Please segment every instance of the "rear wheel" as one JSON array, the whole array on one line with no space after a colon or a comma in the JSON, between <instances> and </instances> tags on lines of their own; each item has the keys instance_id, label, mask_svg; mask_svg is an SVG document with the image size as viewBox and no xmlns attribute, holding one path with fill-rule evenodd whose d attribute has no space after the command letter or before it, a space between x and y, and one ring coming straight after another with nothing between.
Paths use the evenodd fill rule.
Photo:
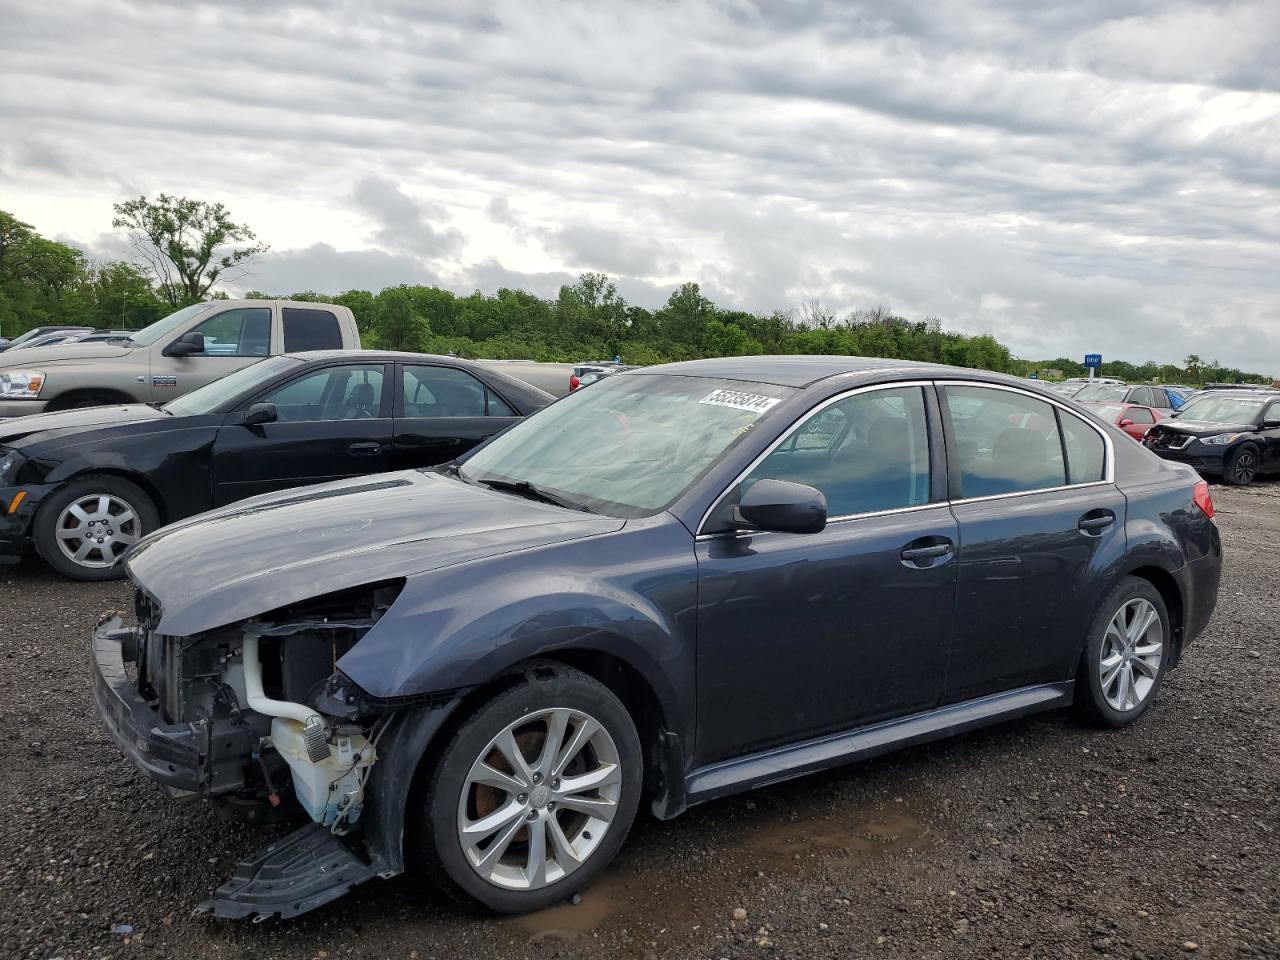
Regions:
<instances>
[{"instance_id":1,"label":"rear wheel","mask_svg":"<svg viewBox=\"0 0 1280 960\"><path fill-rule=\"evenodd\" d=\"M118 562L128 548L159 526L158 513L150 497L138 486L119 477L100 475L86 477L69 483L45 499L33 522L33 538L37 553L54 569L73 580L92 581L116 579L124 574Z\"/></svg>"},{"instance_id":2,"label":"rear wheel","mask_svg":"<svg viewBox=\"0 0 1280 960\"><path fill-rule=\"evenodd\" d=\"M642 767L639 738L625 707L606 687L574 669L556 665L529 670L518 684L498 694L468 717L448 744L434 770L425 796L423 856L432 877L447 878L446 888L461 893L500 913L517 913L540 909L565 899L585 886L615 857L634 819L641 790Z\"/></svg>"},{"instance_id":3,"label":"rear wheel","mask_svg":"<svg viewBox=\"0 0 1280 960\"><path fill-rule=\"evenodd\" d=\"M1229 457L1224 469L1223 479L1227 484L1238 485L1248 485L1255 479L1258 469L1258 449L1251 444L1247 443L1237 448Z\"/></svg>"},{"instance_id":4,"label":"rear wheel","mask_svg":"<svg viewBox=\"0 0 1280 960\"><path fill-rule=\"evenodd\" d=\"M1098 612L1077 676L1076 705L1086 717L1099 725L1116 728L1129 725L1141 717L1154 699L1166 671L1171 649L1172 635L1168 613L1161 595L1149 581L1136 577L1125 577L1113 590Z\"/></svg>"}]
</instances>

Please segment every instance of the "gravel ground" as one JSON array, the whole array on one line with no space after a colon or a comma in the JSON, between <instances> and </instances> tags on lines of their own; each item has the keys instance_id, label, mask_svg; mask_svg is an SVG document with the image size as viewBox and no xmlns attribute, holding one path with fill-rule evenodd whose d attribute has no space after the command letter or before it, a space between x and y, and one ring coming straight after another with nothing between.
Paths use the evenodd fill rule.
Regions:
<instances>
[{"instance_id":1,"label":"gravel ground","mask_svg":"<svg viewBox=\"0 0 1280 960\"><path fill-rule=\"evenodd\" d=\"M119 757L98 725L86 679L87 632L102 612L129 606L126 586L68 584L35 563L0 570L0 715L5 773L0 790L8 815L0 825L0 956L285 958L618 957L1280 957L1280 645L1272 631L1280 609L1280 482L1242 490L1214 487L1228 554L1218 615L1136 729L1100 733L1061 713L1034 718L697 808L672 823L638 822L621 858L581 901L526 918L498 919L457 908L416 877L371 882L335 905L295 921L255 925L190 918L190 909L266 838L262 829L225 827L202 807L173 805Z\"/></svg>"}]
</instances>

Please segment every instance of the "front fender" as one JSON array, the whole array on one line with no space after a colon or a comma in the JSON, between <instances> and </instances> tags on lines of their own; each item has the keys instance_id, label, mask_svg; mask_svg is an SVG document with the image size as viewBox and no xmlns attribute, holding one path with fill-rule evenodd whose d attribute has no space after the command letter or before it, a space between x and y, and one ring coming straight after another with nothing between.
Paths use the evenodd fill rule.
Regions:
<instances>
[{"instance_id":1,"label":"front fender","mask_svg":"<svg viewBox=\"0 0 1280 960\"><path fill-rule=\"evenodd\" d=\"M409 578L393 606L336 666L371 697L388 700L457 691L483 685L519 662L568 650L598 652L620 658L645 678L660 703L668 728L691 743L694 687L694 639L697 579L692 537L673 517L631 522L614 534L560 544Z\"/></svg>"}]
</instances>

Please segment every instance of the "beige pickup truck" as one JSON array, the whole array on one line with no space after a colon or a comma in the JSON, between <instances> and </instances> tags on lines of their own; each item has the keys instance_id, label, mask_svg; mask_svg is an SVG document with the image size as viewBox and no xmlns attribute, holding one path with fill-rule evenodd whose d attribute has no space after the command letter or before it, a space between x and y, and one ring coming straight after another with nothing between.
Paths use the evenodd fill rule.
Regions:
<instances>
[{"instance_id":1,"label":"beige pickup truck","mask_svg":"<svg viewBox=\"0 0 1280 960\"><path fill-rule=\"evenodd\" d=\"M0 353L0 419L56 410L115 403L165 402L273 354L329 349L359 349L361 345L354 317L346 307L320 303L264 300L217 300L185 307L124 339L100 342L31 348Z\"/></svg>"}]
</instances>

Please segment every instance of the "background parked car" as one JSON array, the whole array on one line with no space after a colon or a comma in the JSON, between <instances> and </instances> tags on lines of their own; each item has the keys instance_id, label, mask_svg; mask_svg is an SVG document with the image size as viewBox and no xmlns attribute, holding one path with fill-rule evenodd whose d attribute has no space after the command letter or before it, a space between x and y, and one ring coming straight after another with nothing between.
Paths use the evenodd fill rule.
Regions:
<instances>
[{"instance_id":1,"label":"background parked car","mask_svg":"<svg viewBox=\"0 0 1280 960\"><path fill-rule=\"evenodd\" d=\"M1192 399L1173 417L1152 428L1144 440L1148 448L1163 458L1190 464L1203 475L1218 478L1230 484L1249 484L1259 475L1280 473L1280 393L1270 390L1214 390L1204 392Z\"/></svg>"},{"instance_id":2,"label":"background parked car","mask_svg":"<svg viewBox=\"0 0 1280 960\"><path fill-rule=\"evenodd\" d=\"M52 411L114 403L165 402L271 355L323 349L356 349L361 345L352 311L343 306L306 302L259 300L218 300L185 307L122 340L66 344L15 351L12 345L0 359L0 419Z\"/></svg>"},{"instance_id":3,"label":"background parked car","mask_svg":"<svg viewBox=\"0 0 1280 960\"><path fill-rule=\"evenodd\" d=\"M632 365L626 365L609 361L601 361L576 365L573 370L569 383L569 391L572 392L577 389L591 384L614 374L636 368Z\"/></svg>"},{"instance_id":4,"label":"background parked car","mask_svg":"<svg viewBox=\"0 0 1280 960\"><path fill-rule=\"evenodd\" d=\"M94 328L85 326L62 326L54 325L33 328L12 339L0 344L0 352L18 349L31 346L34 341L41 340L51 334L62 332L69 333L91 333Z\"/></svg>"},{"instance_id":5,"label":"background parked car","mask_svg":"<svg viewBox=\"0 0 1280 960\"><path fill-rule=\"evenodd\" d=\"M556 397L561 397L570 393L570 380L573 374L573 365L568 363L542 362L527 360L496 360L482 359L475 362L485 365L495 367L509 376L527 383Z\"/></svg>"},{"instance_id":6,"label":"background parked car","mask_svg":"<svg viewBox=\"0 0 1280 960\"><path fill-rule=\"evenodd\" d=\"M1073 399L1080 403L1093 402L1122 403L1139 405L1159 409L1166 414L1172 413L1175 407L1166 388L1144 385L1130 385L1110 383L1096 383L1085 387L1074 395Z\"/></svg>"},{"instance_id":7,"label":"background parked car","mask_svg":"<svg viewBox=\"0 0 1280 960\"><path fill-rule=\"evenodd\" d=\"M547 394L488 367L448 357L369 351L331 351L274 357L241 370L159 408L147 405L113 406L36 415L0 424L0 561L16 561L28 540L51 566L70 577L87 581L119 576L115 561L131 544L160 525L256 494L351 476L435 465L454 458L554 399Z\"/></svg>"},{"instance_id":8,"label":"background parked car","mask_svg":"<svg viewBox=\"0 0 1280 960\"><path fill-rule=\"evenodd\" d=\"M1157 408L1125 403L1094 403L1084 403L1104 420L1115 425L1135 440L1141 441L1152 425L1166 418L1166 414Z\"/></svg>"}]
</instances>

